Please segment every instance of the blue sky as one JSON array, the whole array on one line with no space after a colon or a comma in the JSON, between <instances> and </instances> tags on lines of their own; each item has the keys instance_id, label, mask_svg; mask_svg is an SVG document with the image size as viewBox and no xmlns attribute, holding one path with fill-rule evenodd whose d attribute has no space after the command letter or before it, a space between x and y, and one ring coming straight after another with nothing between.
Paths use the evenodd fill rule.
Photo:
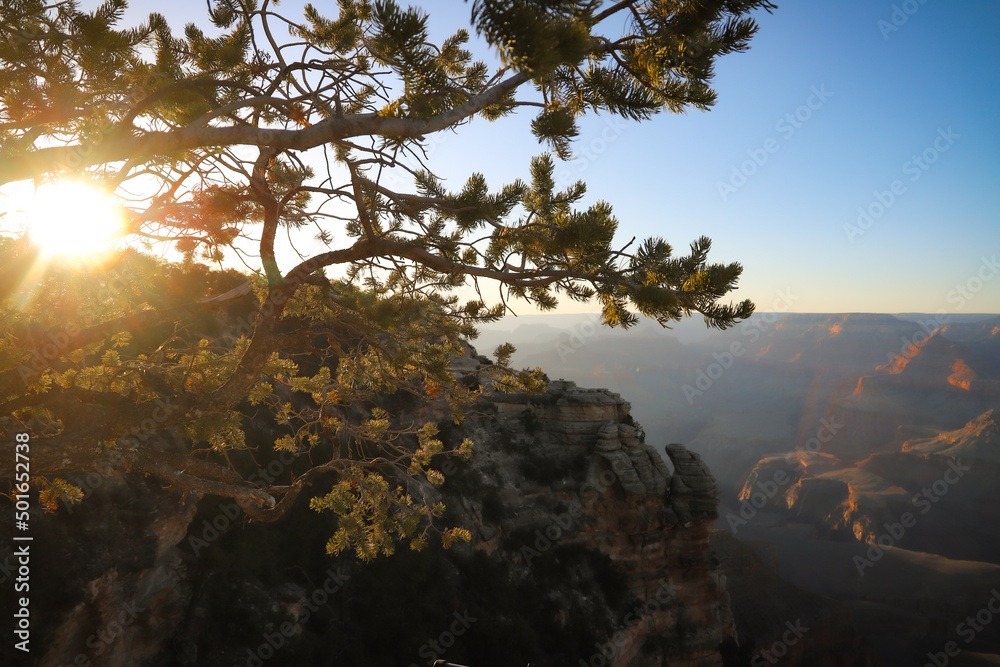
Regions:
<instances>
[{"instance_id":1,"label":"blue sky","mask_svg":"<svg viewBox=\"0 0 1000 667\"><path fill-rule=\"evenodd\" d=\"M715 261L742 261L746 270L734 299L752 298L763 312L790 301L793 312L1000 312L1000 226L1000 132L996 121L1000 97L1000 6L993 0L826 1L782 2L774 14L760 14L761 30L747 53L728 56L719 63L714 84L720 99L712 111L660 116L640 125L597 116L584 123L576 148L578 159L556 168L560 181L586 180L590 198L613 203L623 239L661 235L680 250L703 233L713 238ZM543 150L530 135L527 114L490 124L480 120L433 143L433 166L457 187L470 172L481 171L494 186L525 176L529 158ZM467 25L469 4L455 0L424 3L439 34ZM132 15L159 10L176 26L202 15L204 3L185 0L170 4L132 2ZM299 3L285 2L281 9L292 14ZM859 221L859 208L870 216Z\"/></svg>"}]
</instances>

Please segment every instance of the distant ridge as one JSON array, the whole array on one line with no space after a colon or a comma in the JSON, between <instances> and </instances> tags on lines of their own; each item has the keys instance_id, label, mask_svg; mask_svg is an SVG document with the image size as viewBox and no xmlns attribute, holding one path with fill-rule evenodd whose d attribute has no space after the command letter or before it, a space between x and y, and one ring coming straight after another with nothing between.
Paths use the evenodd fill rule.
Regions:
<instances>
[{"instance_id":1,"label":"distant ridge","mask_svg":"<svg viewBox=\"0 0 1000 667\"><path fill-rule=\"evenodd\" d=\"M938 454L959 458L978 459L1000 463L1000 416L995 409L991 409L969 422L960 429L940 433L934 437L909 440L903 443L902 451L926 454Z\"/></svg>"}]
</instances>

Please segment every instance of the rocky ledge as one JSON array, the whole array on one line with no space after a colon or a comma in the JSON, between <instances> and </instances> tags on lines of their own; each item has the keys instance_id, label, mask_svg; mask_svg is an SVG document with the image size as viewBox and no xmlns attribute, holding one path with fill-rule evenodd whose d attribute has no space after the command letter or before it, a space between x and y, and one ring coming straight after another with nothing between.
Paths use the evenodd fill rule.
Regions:
<instances>
[{"instance_id":1,"label":"rocky ledge","mask_svg":"<svg viewBox=\"0 0 1000 667\"><path fill-rule=\"evenodd\" d=\"M491 476L488 482L504 490L505 518L495 523L481 521L487 532L478 546L488 549L497 542L497 536L527 531L600 550L625 574L631 595L650 613L620 626L619 645L608 665L637 667L669 664L676 667L722 665L720 647L735 635L725 580L709 550L708 528L718 516L719 493L715 480L700 456L675 443L666 448L673 472L659 452L645 443L642 429L630 416L630 404L606 389L582 389L567 381L554 381L543 395L518 394L493 396L504 437L486 439L498 445L509 438L513 447L490 445L479 449L477 467ZM552 517L538 514L537 508L551 506L554 501L566 507L572 522L552 530ZM570 477L539 478L538 472L549 470L569 471Z\"/></svg>"},{"instance_id":2,"label":"rocky ledge","mask_svg":"<svg viewBox=\"0 0 1000 667\"><path fill-rule=\"evenodd\" d=\"M79 507L49 514L33 511L32 609L35 664L226 666L271 664L430 665L437 657L477 667L525 664L702 667L723 665L722 647L735 640L725 579L709 552L708 529L717 512L718 490L702 459L678 444L667 447L665 457L648 445L625 400L610 391L577 388L572 382L557 381L543 394L495 395L458 426L441 421L445 439L473 438L477 445L473 459L448 472L439 493L451 512L444 520L472 528L473 543L448 550L401 551L366 566L347 554L332 560L323 551L333 525L301 505L273 525L248 522L234 505L213 497L183 496L139 475L100 479ZM0 660L14 660L9 643ZM0 566L12 560L0 549Z\"/></svg>"}]
</instances>

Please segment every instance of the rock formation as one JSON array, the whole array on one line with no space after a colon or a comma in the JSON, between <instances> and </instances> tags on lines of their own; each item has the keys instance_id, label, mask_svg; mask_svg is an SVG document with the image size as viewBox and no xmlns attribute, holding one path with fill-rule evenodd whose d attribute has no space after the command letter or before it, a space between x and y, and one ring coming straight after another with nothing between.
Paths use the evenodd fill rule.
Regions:
<instances>
[{"instance_id":1,"label":"rock formation","mask_svg":"<svg viewBox=\"0 0 1000 667\"><path fill-rule=\"evenodd\" d=\"M573 382L557 381L544 396L522 394L493 396L501 425L530 450L529 460L543 466L545 461L579 459L584 465L566 465L581 472L576 480L564 479L550 489L529 479L505 478L494 480L512 492L514 518L531 513L531 508L548 504L542 496L553 495L568 506L580 508L579 519L560 537L568 543L585 545L605 553L626 573L631 594L653 610L641 621L620 629L626 634L610 665L721 665L720 645L734 634L724 579L708 551L708 528L718 516L718 491L715 481L698 455L675 443L666 449L674 470L672 475L658 451L643 443L643 431L631 420L629 404L608 390L577 388ZM525 525L519 517L499 522L498 529L504 532L536 527L535 516ZM511 454L494 450L485 456L505 458ZM510 460L497 468L502 471L517 469Z\"/></svg>"},{"instance_id":2,"label":"rock formation","mask_svg":"<svg viewBox=\"0 0 1000 667\"><path fill-rule=\"evenodd\" d=\"M213 497L181 496L137 475L100 479L80 507L32 516L37 532L33 565L34 663L42 665L195 665L330 664L429 664L439 657L479 667L529 663L694 667L722 666L721 645L733 642L734 630L724 578L709 551L708 528L717 515L718 489L702 459L679 444L666 448L673 472L657 450L645 444L642 428L631 419L629 403L610 391L577 388L573 382L554 381L544 395L497 394L443 438L473 437L478 446L472 460L450 474L440 494L449 508L449 521L473 528L473 543L447 551L403 552L363 566L350 557L331 559L322 552L331 521L299 507L276 524L249 524L234 505ZM461 361L468 372L484 361L473 354ZM452 631L459 618L490 620L471 622L459 634ZM0 656L5 665L13 658L9 641Z\"/></svg>"}]
</instances>

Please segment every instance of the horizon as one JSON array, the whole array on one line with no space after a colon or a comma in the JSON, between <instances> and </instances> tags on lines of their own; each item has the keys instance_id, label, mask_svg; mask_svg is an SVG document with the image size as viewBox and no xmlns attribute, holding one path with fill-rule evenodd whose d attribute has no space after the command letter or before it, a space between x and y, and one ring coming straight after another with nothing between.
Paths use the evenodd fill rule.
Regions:
<instances>
[{"instance_id":1,"label":"horizon","mask_svg":"<svg viewBox=\"0 0 1000 667\"><path fill-rule=\"evenodd\" d=\"M796 316L820 316L824 317L864 315L869 316L882 316L911 321L915 318L934 318L941 322L940 327L952 322L983 320L1000 317L1000 313L992 313L988 312L974 313L919 312L915 311L901 312L843 311L844 312L768 311L757 311L749 318L740 322L734 328L738 328L742 323L763 315ZM494 328L506 323L517 325L523 322L551 319L580 320L600 319L601 314L597 312L553 313L532 313L517 315L508 315L496 322L482 324L477 326ZM704 323L698 315L692 315L669 325L671 329L663 328L668 331L677 326L689 326L697 325L704 326ZM627 331L643 325L657 324L654 319L639 315L641 321ZM621 328L601 325L604 330L627 333ZM711 328L705 326L706 331L719 331Z\"/></svg>"}]
</instances>

